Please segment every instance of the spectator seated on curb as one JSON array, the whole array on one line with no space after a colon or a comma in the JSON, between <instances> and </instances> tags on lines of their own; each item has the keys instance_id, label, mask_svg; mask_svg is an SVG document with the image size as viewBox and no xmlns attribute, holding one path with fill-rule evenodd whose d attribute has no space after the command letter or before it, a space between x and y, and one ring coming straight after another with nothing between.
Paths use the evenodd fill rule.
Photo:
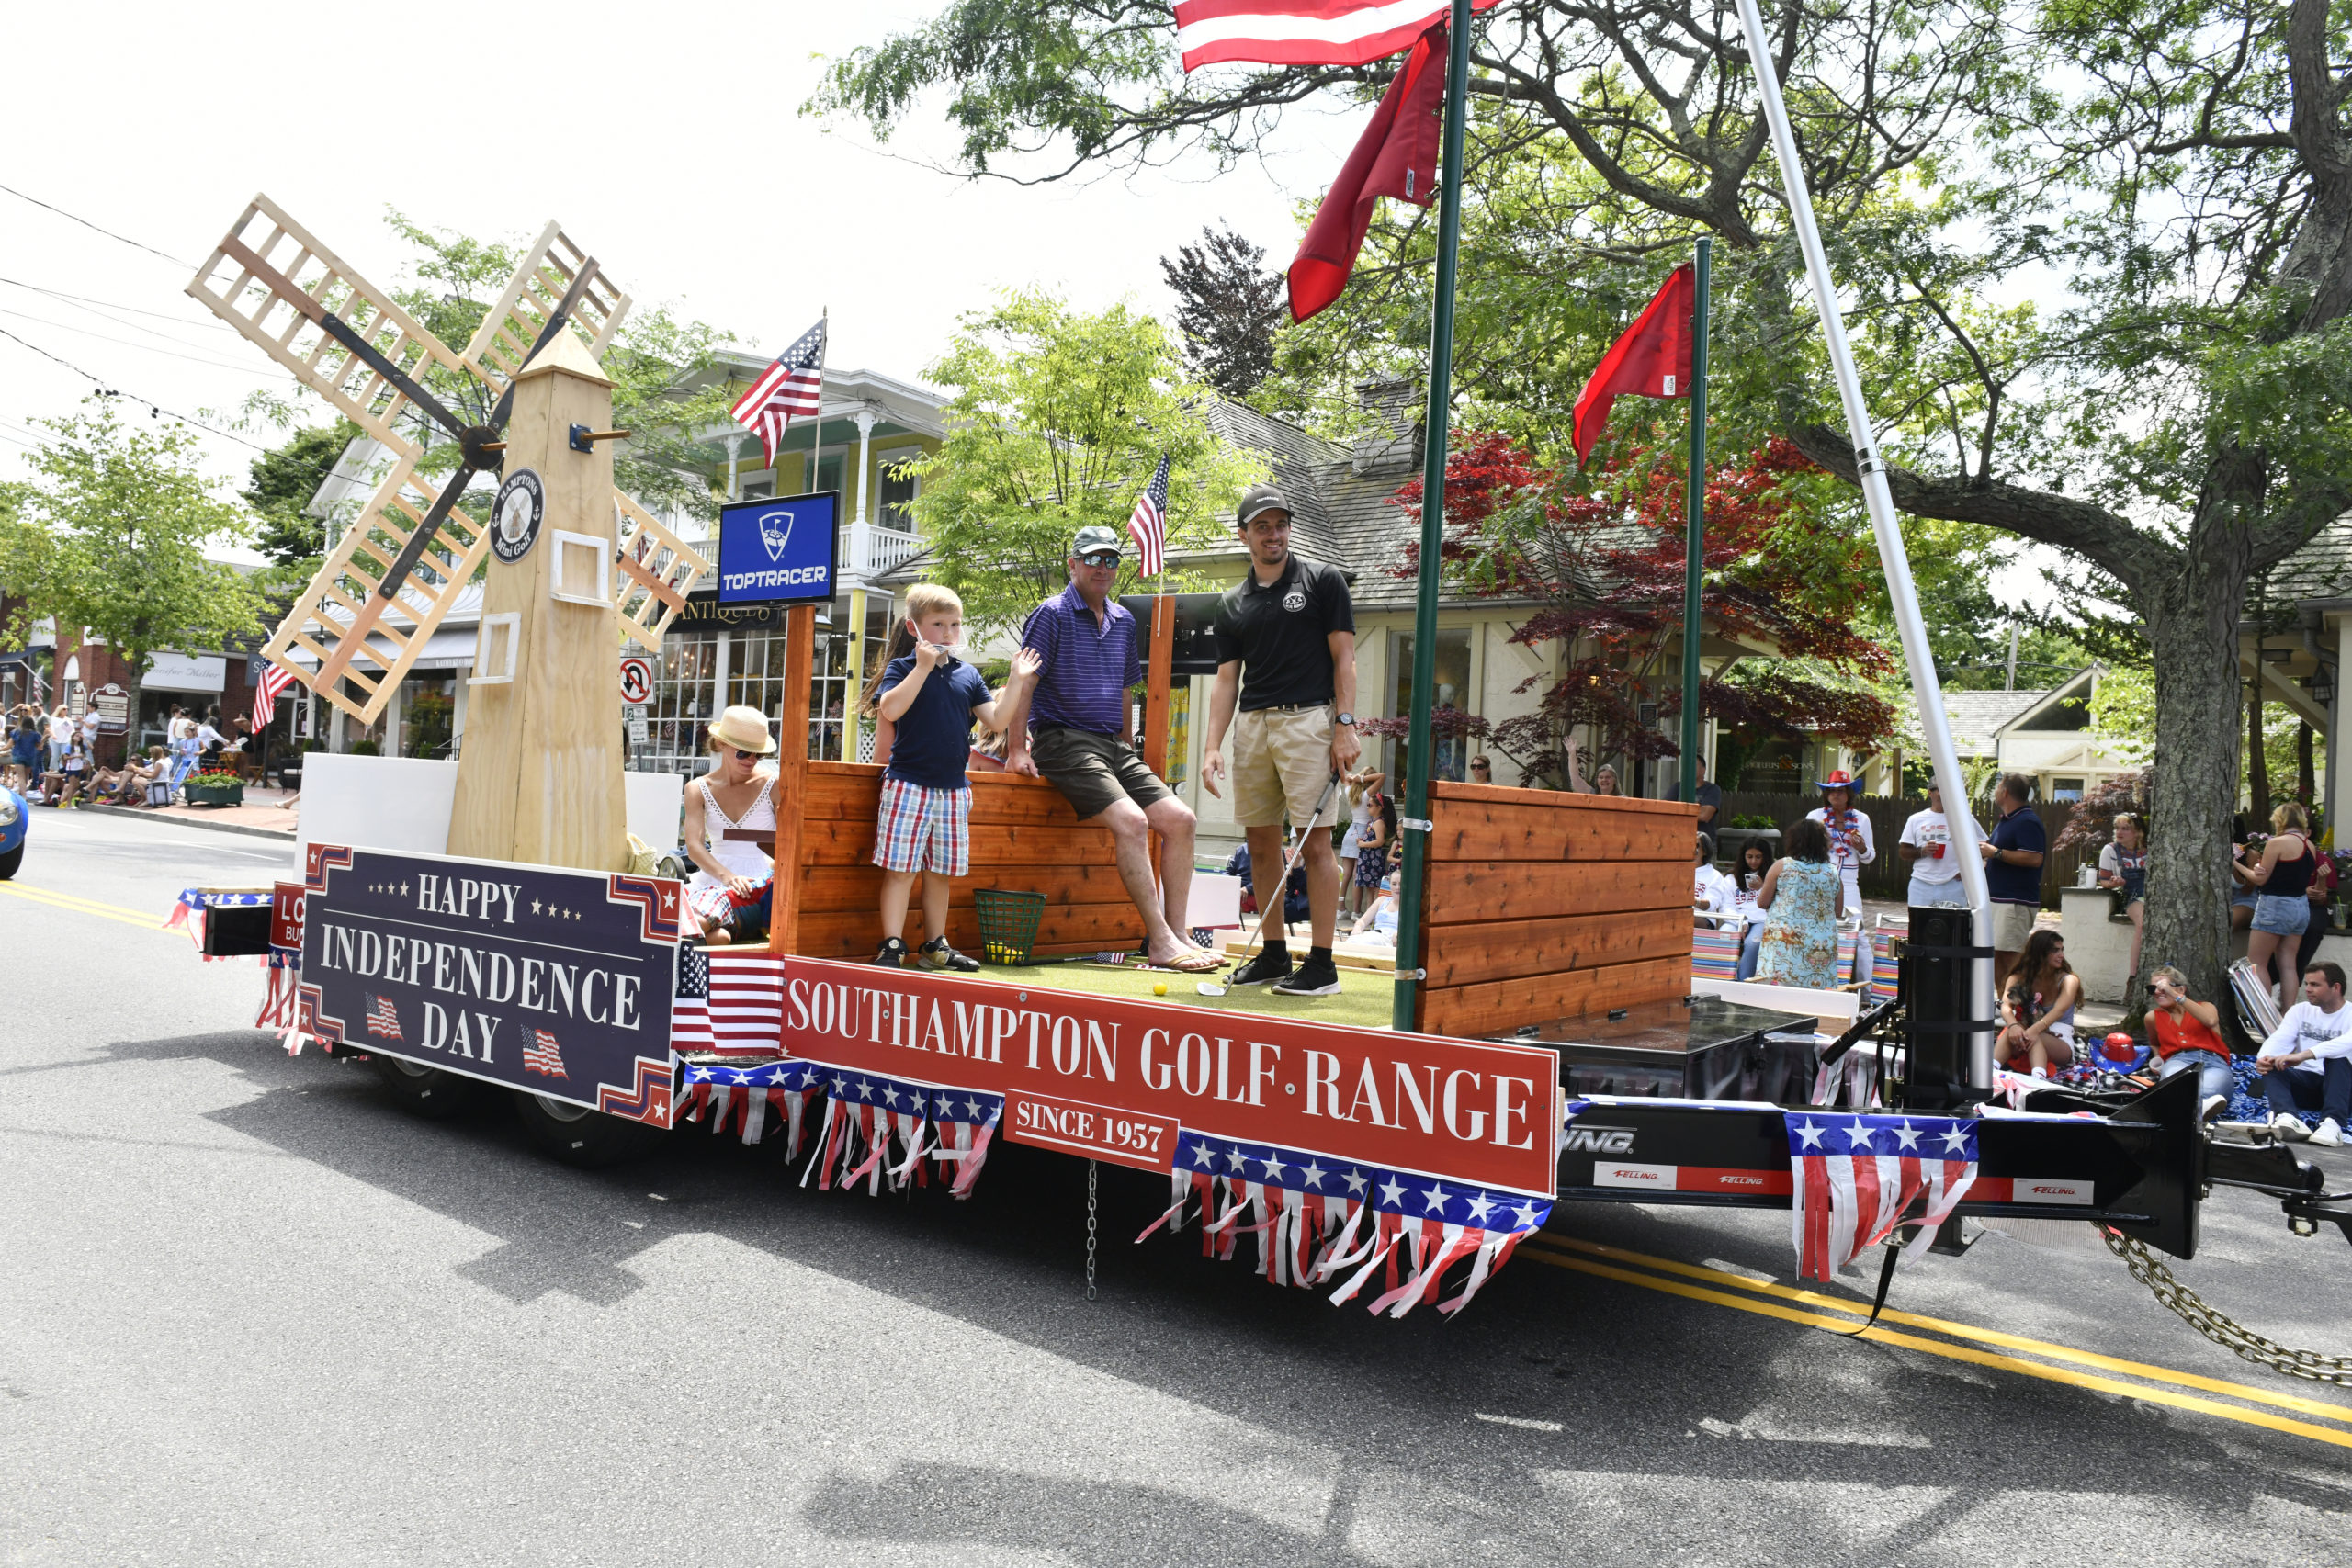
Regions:
<instances>
[{"instance_id":1,"label":"spectator seated on curb","mask_svg":"<svg viewBox=\"0 0 2352 1568\"><path fill-rule=\"evenodd\" d=\"M104 797L108 803L130 806L141 805L147 800L149 784L165 776L169 770L169 762L164 747L153 746L149 749L148 760L144 764L130 763L119 770L98 770L92 781L92 798Z\"/></svg>"},{"instance_id":2,"label":"spectator seated on curb","mask_svg":"<svg viewBox=\"0 0 2352 1568\"><path fill-rule=\"evenodd\" d=\"M2154 971L2149 980L2150 1004L2146 1021L2156 1066L2155 1082L2189 1070L2199 1072L2200 1102L2211 1112L2217 1098L2225 1107L2234 1094L2235 1079L2231 1050L2220 1032L2220 1011L2213 1003L2193 1000L2188 993L2186 977L2178 968L2167 964Z\"/></svg>"},{"instance_id":3,"label":"spectator seated on curb","mask_svg":"<svg viewBox=\"0 0 2352 1568\"><path fill-rule=\"evenodd\" d=\"M1311 917L1306 869L1303 863L1294 868L1285 887L1283 919L1285 925L1301 923ZM1254 916L1259 913L1252 874L1250 851L1245 842L1235 851L1225 864L1224 874L1239 878L1241 885L1241 908L1244 915Z\"/></svg>"},{"instance_id":4,"label":"spectator seated on curb","mask_svg":"<svg viewBox=\"0 0 2352 1568\"><path fill-rule=\"evenodd\" d=\"M2345 972L2332 961L2314 964L2303 978L2302 999L2286 1011L2278 1029L2262 1044L2256 1057L2263 1089L2272 1111L2272 1127L2281 1136L2302 1137L2327 1147L2342 1145L2346 1125L2352 1122L2352 1010L2345 1007ZM2324 1115L2317 1128L2308 1132L2303 1114L2317 1109Z\"/></svg>"},{"instance_id":5,"label":"spectator seated on curb","mask_svg":"<svg viewBox=\"0 0 2352 1568\"><path fill-rule=\"evenodd\" d=\"M1355 922L1348 933L1351 940L1393 945L1396 939L1398 904L1394 875L1383 879L1375 900Z\"/></svg>"}]
</instances>

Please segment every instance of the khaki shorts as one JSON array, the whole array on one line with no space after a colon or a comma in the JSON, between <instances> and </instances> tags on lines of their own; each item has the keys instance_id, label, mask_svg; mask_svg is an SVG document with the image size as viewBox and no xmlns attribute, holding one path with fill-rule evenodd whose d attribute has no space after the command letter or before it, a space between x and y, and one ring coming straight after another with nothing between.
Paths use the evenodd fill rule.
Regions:
<instances>
[{"instance_id":1,"label":"khaki shorts","mask_svg":"<svg viewBox=\"0 0 2352 1568\"><path fill-rule=\"evenodd\" d=\"M2014 953L2022 951L2034 930L2039 911L2037 907L2019 903L1994 902L1991 907L1993 914L1993 947L1996 952Z\"/></svg>"},{"instance_id":2,"label":"khaki shorts","mask_svg":"<svg viewBox=\"0 0 2352 1568\"><path fill-rule=\"evenodd\" d=\"M1334 729L1334 711L1329 704L1303 709L1246 711L1237 715L1231 742L1233 804L1237 822L1243 827L1282 826L1286 811L1294 823L1305 823L1320 797L1324 798L1323 822L1337 820L1340 791L1324 792L1333 775L1330 750Z\"/></svg>"}]
</instances>

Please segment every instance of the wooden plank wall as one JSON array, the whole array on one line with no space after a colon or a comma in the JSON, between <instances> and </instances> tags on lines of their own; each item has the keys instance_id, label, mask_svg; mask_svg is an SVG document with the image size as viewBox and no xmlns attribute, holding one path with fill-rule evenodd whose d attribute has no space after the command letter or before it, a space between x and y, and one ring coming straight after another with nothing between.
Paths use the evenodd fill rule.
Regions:
<instances>
[{"instance_id":1,"label":"wooden plank wall","mask_svg":"<svg viewBox=\"0 0 2352 1568\"><path fill-rule=\"evenodd\" d=\"M1426 982L1419 992L1417 1028L1425 1032L1475 1037L1560 1018L1684 996L1690 992L1691 882L1697 808L1679 803L1435 782L1423 907Z\"/></svg>"},{"instance_id":2,"label":"wooden plank wall","mask_svg":"<svg viewBox=\"0 0 2352 1568\"><path fill-rule=\"evenodd\" d=\"M1060 793L1041 781L1005 773L972 773L971 874L953 884L948 932L951 943L976 957L982 952L974 895L982 886L1040 892L1047 899L1035 951L1046 956L1133 950L1143 941L1143 923L1117 874L1108 829L1081 827ZM882 939L877 912L882 872L872 864L882 769L877 765L811 761L805 763L796 939L786 951L823 958L871 959ZM923 941L919 880L902 935L910 947Z\"/></svg>"}]
</instances>

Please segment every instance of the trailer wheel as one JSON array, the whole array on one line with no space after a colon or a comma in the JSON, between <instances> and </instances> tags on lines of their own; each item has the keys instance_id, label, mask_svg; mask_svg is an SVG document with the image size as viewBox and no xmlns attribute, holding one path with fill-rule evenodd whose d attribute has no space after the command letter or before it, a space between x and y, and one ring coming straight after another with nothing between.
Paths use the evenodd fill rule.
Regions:
<instances>
[{"instance_id":1,"label":"trailer wheel","mask_svg":"<svg viewBox=\"0 0 2352 1568\"><path fill-rule=\"evenodd\" d=\"M597 1168L637 1158L651 1152L662 1141L663 1130L523 1090L514 1093L519 1117L528 1135L542 1152L561 1162L580 1168Z\"/></svg>"},{"instance_id":2,"label":"trailer wheel","mask_svg":"<svg viewBox=\"0 0 2352 1568\"><path fill-rule=\"evenodd\" d=\"M391 1099L403 1111L427 1120L447 1120L461 1114L471 1105L475 1093L471 1081L460 1076L376 1052L370 1055Z\"/></svg>"},{"instance_id":3,"label":"trailer wheel","mask_svg":"<svg viewBox=\"0 0 2352 1568\"><path fill-rule=\"evenodd\" d=\"M0 880L11 880L21 864L25 845L20 841L17 845L5 852L0 852Z\"/></svg>"}]
</instances>

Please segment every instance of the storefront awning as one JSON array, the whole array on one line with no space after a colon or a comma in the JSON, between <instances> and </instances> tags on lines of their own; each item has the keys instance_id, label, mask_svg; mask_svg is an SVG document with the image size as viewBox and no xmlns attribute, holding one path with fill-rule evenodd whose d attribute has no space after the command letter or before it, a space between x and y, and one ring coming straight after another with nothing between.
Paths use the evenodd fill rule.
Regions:
<instances>
[{"instance_id":1,"label":"storefront awning","mask_svg":"<svg viewBox=\"0 0 2352 1568\"><path fill-rule=\"evenodd\" d=\"M469 624L460 628L435 630L411 669L422 671L468 671L473 666L478 634L475 626ZM373 671L381 666L364 650L352 660L355 665ZM290 660L307 669L315 669L318 661L297 649L289 654Z\"/></svg>"}]
</instances>

